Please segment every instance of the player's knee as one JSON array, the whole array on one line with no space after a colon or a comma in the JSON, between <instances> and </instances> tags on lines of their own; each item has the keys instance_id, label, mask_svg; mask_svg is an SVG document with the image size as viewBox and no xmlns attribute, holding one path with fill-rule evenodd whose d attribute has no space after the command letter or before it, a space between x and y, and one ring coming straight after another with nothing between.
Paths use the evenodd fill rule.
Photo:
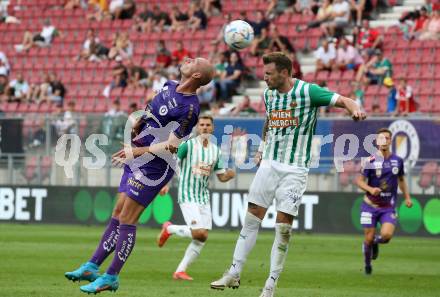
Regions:
<instances>
[{"instance_id":1,"label":"player's knee","mask_svg":"<svg viewBox=\"0 0 440 297\"><path fill-rule=\"evenodd\" d=\"M197 231L193 231L192 235L193 239L203 242L205 242L208 238L208 231L204 230L199 230Z\"/></svg>"},{"instance_id":2,"label":"player's knee","mask_svg":"<svg viewBox=\"0 0 440 297\"><path fill-rule=\"evenodd\" d=\"M387 243L391 241L392 235L393 234L387 233L383 234L381 234L382 239L383 243Z\"/></svg>"}]
</instances>

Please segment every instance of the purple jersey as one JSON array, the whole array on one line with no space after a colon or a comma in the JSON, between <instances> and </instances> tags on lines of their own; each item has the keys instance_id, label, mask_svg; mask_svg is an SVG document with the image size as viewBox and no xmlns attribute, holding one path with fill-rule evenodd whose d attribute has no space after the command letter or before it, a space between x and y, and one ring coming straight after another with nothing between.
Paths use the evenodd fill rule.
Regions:
<instances>
[{"instance_id":1,"label":"purple jersey","mask_svg":"<svg viewBox=\"0 0 440 297\"><path fill-rule=\"evenodd\" d=\"M159 94L156 95L150 104L146 108L146 115L143 116L143 122L139 135L131 142L135 146L147 146L168 140L170 133L174 133L179 138L183 138L187 136L191 133L192 129L197 123L200 109L197 95L185 95L176 91L178 83L174 81L167 81ZM174 174L173 170L174 166L163 159L158 157L155 157L147 162L140 157L129 162L140 162L134 168L139 168L140 174L138 171L132 172L129 166L137 164L127 164L124 168L124 173L121 180L118 192L125 193L131 198L146 207L151 203L163 186L169 182ZM177 162L174 159L168 162Z\"/></svg>"},{"instance_id":2,"label":"purple jersey","mask_svg":"<svg viewBox=\"0 0 440 297\"><path fill-rule=\"evenodd\" d=\"M183 138L189 135L194 127L197 123L200 110L198 98L196 94L190 95L183 94L176 91L179 82L169 80L164 85L162 89L145 108L147 114L142 117L144 121L140 135L148 129L164 130L158 134L153 132L133 141L133 146L148 146L154 143L163 142L167 140L170 133L174 133L179 138ZM166 166L166 161L157 157L142 167L152 167L163 170ZM174 121L174 126L168 125Z\"/></svg>"},{"instance_id":3,"label":"purple jersey","mask_svg":"<svg viewBox=\"0 0 440 297\"><path fill-rule=\"evenodd\" d=\"M368 180L368 186L380 188L382 191L378 196L374 196L367 192L366 194L369 200L380 207L394 207L397 198L398 178L404 175L404 168L403 159L394 154L391 154L388 159L381 161L382 157L372 156L365 169L363 169L362 173Z\"/></svg>"}]
</instances>

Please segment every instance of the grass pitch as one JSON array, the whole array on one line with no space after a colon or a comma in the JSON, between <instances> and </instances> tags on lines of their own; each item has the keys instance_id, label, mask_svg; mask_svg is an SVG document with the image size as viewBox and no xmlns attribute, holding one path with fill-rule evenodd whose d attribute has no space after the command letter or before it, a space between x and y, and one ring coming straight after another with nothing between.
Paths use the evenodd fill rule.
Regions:
<instances>
[{"instance_id":1,"label":"grass pitch","mask_svg":"<svg viewBox=\"0 0 440 297\"><path fill-rule=\"evenodd\" d=\"M361 253L362 238L358 236L348 236L295 234L291 243L288 258L276 292L277 297L299 296L304 297L341 297L348 296L365 297L376 296L416 297L440 296L440 239L411 238L407 237L394 238L390 244L381 246L379 259L373 262L373 275L369 277L363 275L363 259ZM242 275L241 287L237 290L214 291L209 288L210 282L220 277L230 263L238 232L213 231L198 261L191 266L188 273L196 279L192 282L173 281L171 275L184 253L189 240L173 236L161 250L155 246L155 238L158 230L138 228L136 246L120 277L120 287L116 294L108 292L100 293L104 296L160 297L165 296L194 297L226 297L233 296L237 297L258 296L267 276L269 265L269 255L273 239L273 232L260 232L256 246L250 255ZM79 291L79 284L67 281L64 277L64 272L74 269L90 257L100 237L103 227L44 225L32 225L0 224L0 297L22 297L87 296ZM103 266L107 267L111 259L107 259Z\"/></svg>"}]
</instances>

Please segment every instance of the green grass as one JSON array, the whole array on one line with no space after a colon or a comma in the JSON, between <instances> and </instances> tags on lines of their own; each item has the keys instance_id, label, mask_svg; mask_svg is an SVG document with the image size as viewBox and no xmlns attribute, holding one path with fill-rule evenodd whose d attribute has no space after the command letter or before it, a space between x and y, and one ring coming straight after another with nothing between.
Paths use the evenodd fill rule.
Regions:
<instances>
[{"instance_id":1,"label":"green grass","mask_svg":"<svg viewBox=\"0 0 440 297\"><path fill-rule=\"evenodd\" d=\"M380 257L374 263L374 274L369 277L363 275L363 265L360 236L312 235L294 235L285 268L278 285L277 297L301 296L334 297L354 296L359 297L381 296L416 297L440 296L440 240L434 239L401 237L393 239L389 245L381 247ZM178 282L171 279L172 273L180 260L189 241L178 237L172 237L164 248L160 249L155 246L155 237L158 231L144 228L138 229L136 246L120 277L121 285L116 294L104 292L104 296L140 296L144 297L169 296L189 297L200 296L227 297L258 296L263 285L269 269L269 255L273 238L273 232L262 232L242 274L241 287L237 290L214 291L209 289L209 283L221 276L230 263L238 231L225 232L217 231L211 233L209 240L199 259L188 272L196 279L192 282ZM0 297L15 297L86 296L78 290L78 284L67 281L63 276L64 272L75 268L90 257L104 227L44 225L24 225L0 224ZM109 258L103 267L107 267Z\"/></svg>"}]
</instances>

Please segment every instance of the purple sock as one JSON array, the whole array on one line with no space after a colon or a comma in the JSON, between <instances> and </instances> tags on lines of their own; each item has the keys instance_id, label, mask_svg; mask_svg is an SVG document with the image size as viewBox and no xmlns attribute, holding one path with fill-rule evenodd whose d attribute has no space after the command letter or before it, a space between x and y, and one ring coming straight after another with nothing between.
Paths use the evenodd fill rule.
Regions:
<instances>
[{"instance_id":1,"label":"purple sock","mask_svg":"<svg viewBox=\"0 0 440 297\"><path fill-rule=\"evenodd\" d=\"M374 242L376 244L383 244L388 242L389 241L384 240L381 235L375 235Z\"/></svg>"},{"instance_id":2,"label":"purple sock","mask_svg":"<svg viewBox=\"0 0 440 297\"><path fill-rule=\"evenodd\" d=\"M100 266L104 260L114 251L119 235L119 220L112 217L107 227L102 236L100 243L96 249L94 254L90 260L90 261Z\"/></svg>"},{"instance_id":3,"label":"purple sock","mask_svg":"<svg viewBox=\"0 0 440 297\"><path fill-rule=\"evenodd\" d=\"M120 231L118 242L117 240L116 248L113 260L107 271L108 274L115 275L119 274L123 266L127 260L130 254L133 249L135 244L136 232L136 225L121 224L119 227L119 233Z\"/></svg>"},{"instance_id":4,"label":"purple sock","mask_svg":"<svg viewBox=\"0 0 440 297\"><path fill-rule=\"evenodd\" d=\"M363 244L363 252L364 256L365 266L371 266L371 265L372 247L365 242Z\"/></svg>"}]
</instances>

